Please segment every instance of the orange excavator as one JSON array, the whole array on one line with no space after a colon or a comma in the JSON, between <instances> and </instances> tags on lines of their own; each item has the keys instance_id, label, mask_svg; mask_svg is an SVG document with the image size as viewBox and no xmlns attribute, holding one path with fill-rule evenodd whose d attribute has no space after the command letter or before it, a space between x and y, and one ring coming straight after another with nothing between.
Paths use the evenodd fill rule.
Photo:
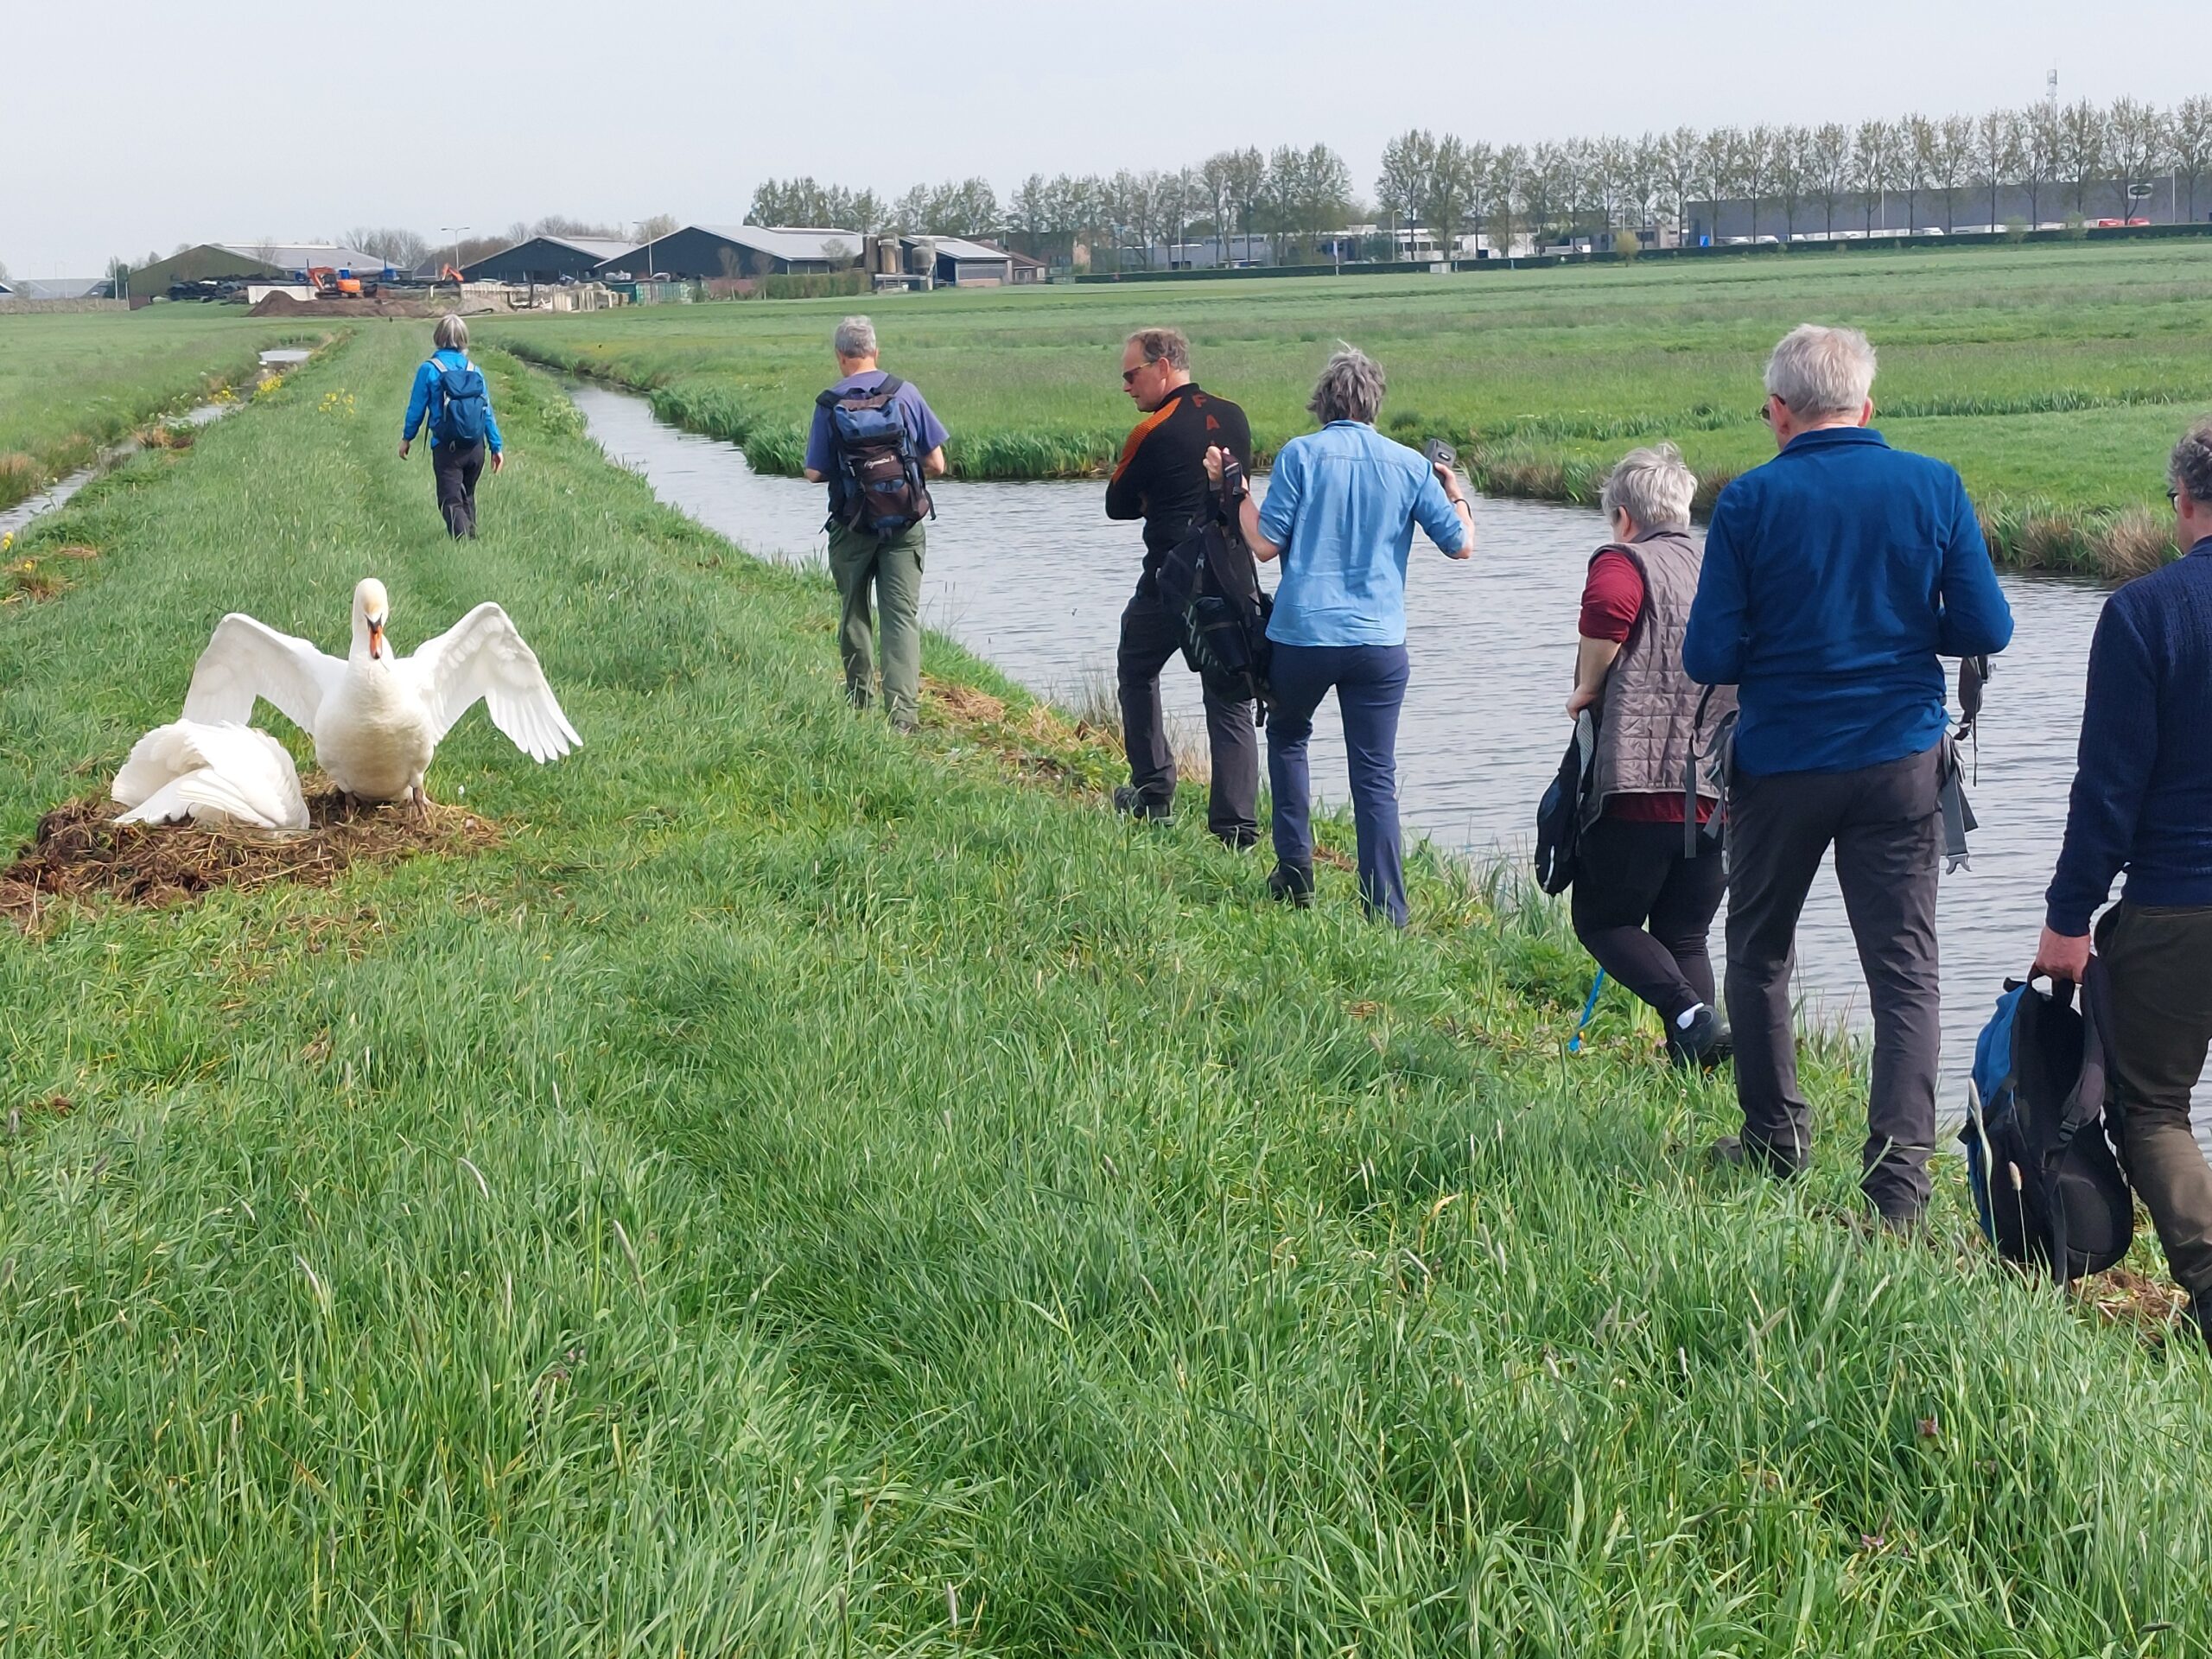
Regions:
<instances>
[{"instance_id":1,"label":"orange excavator","mask_svg":"<svg viewBox=\"0 0 2212 1659\"><path fill-rule=\"evenodd\" d=\"M310 267L306 275L318 298L357 298L375 296L376 284L373 279L366 280L340 273L333 267Z\"/></svg>"}]
</instances>

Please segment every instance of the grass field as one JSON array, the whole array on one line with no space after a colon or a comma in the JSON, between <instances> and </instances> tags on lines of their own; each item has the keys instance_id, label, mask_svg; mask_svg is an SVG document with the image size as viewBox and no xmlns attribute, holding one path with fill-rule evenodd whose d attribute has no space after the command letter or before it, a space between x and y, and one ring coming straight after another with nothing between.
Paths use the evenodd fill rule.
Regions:
<instances>
[{"instance_id":1,"label":"grass field","mask_svg":"<svg viewBox=\"0 0 2212 1659\"><path fill-rule=\"evenodd\" d=\"M102 450L162 414L179 411L253 371L260 349L280 343L320 338L323 331L271 320L252 319L231 308L177 304L137 312L0 315L0 508L25 499L54 478L87 464Z\"/></svg>"},{"instance_id":2,"label":"grass field","mask_svg":"<svg viewBox=\"0 0 2212 1659\"><path fill-rule=\"evenodd\" d=\"M2212 1370L2188 1343L2162 1352L2001 1276L1970 1238L1955 1163L1943 1168L1932 1245L1877 1239L1853 1226L1852 1091L1833 1054L1809 1069L1822 1123L1814 1178L1787 1193L1707 1170L1697 1150L1729 1117L1725 1090L1680 1079L1610 1003L1591 1054L1562 1055L1587 969L1555 925L1421 855L1409 933L1363 925L1337 868L1310 914L1269 907L1257 867L1182 824L1140 832L1103 808L1112 757L939 640L924 733L907 743L840 706L831 597L817 578L747 561L602 460L544 381L492 359L512 466L483 486L484 540L444 540L424 467L391 453L417 331L368 327L183 454L140 457L31 535L94 550L67 591L0 613L0 835L104 781L141 729L171 716L208 628L232 606L334 643L359 575L389 582L401 648L495 596L536 646L587 747L539 770L472 715L442 750L429 785L500 824L501 848L161 911L99 909L0 934L8 1097L0 1214L0 1649L12 1655L1957 1655L2191 1654L2212 1640Z\"/></svg>"},{"instance_id":3,"label":"grass field","mask_svg":"<svg viewBox=\"0 0 2212 1659\"><path fill-rule=\"evenodd\" d=\"M1407 439L1445 435L1465 448L1478 482L1499 492L1590 499L1604 468L1634 442L1670 436L1713 483L1772 454L1758 414L1764 356L1786 328L1807 319L1863 326L1882 350L1878 423L1892 440L1958 465L2011 563L2087 570L2124 571L2163 545L2164 456L2187 419L2212 407L2196 346L2212 327L2212 248L2180 242L1766 257L1425 276L1079 286L885 298L873 303L888 364L924 388L952 429L955 469L975 477L1082 474L1106 465L1134 417L1117 381L1119 341L1133 326L1167 321L1191 333L1203 382L1246 404L1264 449L1307 428L1303 402L1331 342L1346 337L1376 355L1392 378L1384 427ZM757 466L791 471L810 400L830 377L827 336L845 302L672 307L500 322L486 334L537 359L652 388L664 415L746 446Z\"/></svg>"}]
</instances>

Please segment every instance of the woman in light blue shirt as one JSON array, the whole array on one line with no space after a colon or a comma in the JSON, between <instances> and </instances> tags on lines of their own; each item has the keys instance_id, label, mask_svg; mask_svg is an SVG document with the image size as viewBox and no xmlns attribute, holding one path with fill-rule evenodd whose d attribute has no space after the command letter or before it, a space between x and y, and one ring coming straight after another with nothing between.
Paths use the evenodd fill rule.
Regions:
<instances>
[{"instance_id":1,"label":"woman in light blue shirt","mask_svg":"<svg viewBox=\"0 0 2212 1659\"><path fill-rule=\"evenodd\" d=\"M1323 429L1290 441L1277 457L1263 506L1241 493L1240 519L1244 539L1259 559L1283 561L1268 633L1274 648L1269 678L1274 701L1267 728L1277 865L1268 883L1274 897L1305 906L1313 893L1308 747L1314 712L1328 690L1336 690L1344 726L1357 830L1360 891L1369 910L1402 927L1407 918L1394 751L1408 671L1405 647L1404 579L1415 523L1452 558L1467 559L1474 550L1471 510L1453 472L1378 434L1374 425L1386 387L1381 368L1359 351L1341 344L1324 370L1308 404ZM1207 457L1208 475L1218 480L1228 456L1217 448Z\"/></svg>"}]
</instances>

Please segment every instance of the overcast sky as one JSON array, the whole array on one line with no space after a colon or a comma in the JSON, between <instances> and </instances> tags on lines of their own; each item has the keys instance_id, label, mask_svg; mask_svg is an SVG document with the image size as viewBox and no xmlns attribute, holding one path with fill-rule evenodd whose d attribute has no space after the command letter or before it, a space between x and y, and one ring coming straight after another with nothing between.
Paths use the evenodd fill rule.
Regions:
<instances>
[{"instance_id":1,"label":"overcast sky","mask_svg":"<svg viewBox=\"0 0 2212 1659\"><path fill-rule=\"evenodd\" d=\"M172 0L5 0L5 137L0 137L0 258L20 276L97 274L106 258L200 241L321 238L358 224L404 224L435 240L554 213L627 222L659 211L706 221L741 219L759 180L798 173L894 194L910 183L982 173L1005 192L1028 173L1180 166L1225 145L1331 143L1369 194L1383 140L1410 124L1497 143L1696 125L1969 111L2039 97L2054 66L2065 99L2131 94L2164 104L2212 87L2201 50L2202 9L2168 0L1873 0L1815 4L1312 0L1208 6L1185 0L521 0L505 6L189 5Z\"/></svg>"}]
</instances>

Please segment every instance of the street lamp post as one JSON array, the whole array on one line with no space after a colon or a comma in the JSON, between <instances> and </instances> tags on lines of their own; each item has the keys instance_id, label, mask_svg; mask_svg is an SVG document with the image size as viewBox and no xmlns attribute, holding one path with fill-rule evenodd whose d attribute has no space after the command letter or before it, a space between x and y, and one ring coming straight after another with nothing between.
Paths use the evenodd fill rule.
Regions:
<instances>
[{"instance_id":1,"label":"street lamp post","mask_svg":"<svg viewBox=\"0 0 2212 1659\"><path fill-rule=\"evenodd\" d=\"M461 248L460 237L474 227L466 226L441 227L442 233L448 234L454 238L452 245L454 251L452 265L458 276L461 261Z\"/></svg>"}]
</instances>

